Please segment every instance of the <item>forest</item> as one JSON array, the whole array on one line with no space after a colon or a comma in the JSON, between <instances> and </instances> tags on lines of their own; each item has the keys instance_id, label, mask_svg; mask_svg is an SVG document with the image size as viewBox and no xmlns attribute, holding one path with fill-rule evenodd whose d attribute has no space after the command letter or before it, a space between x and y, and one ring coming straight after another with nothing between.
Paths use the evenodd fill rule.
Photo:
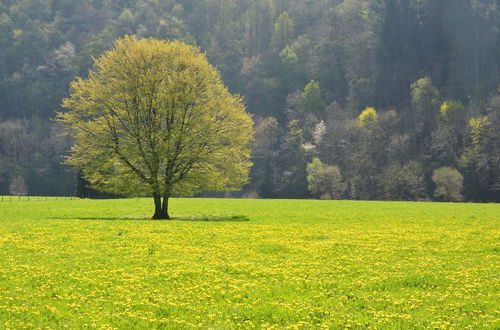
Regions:
<instances>
[{"instance_id":1,"label":"forest","mask_svg":"<svg viewBox=\"0 0 500 330\"><path fill-rule=\"evenodd\" d=\"M499 202L500 198L500 64L499 12L496 0L115 0L1 0L0 5L0 195L92 195L75 169L61 164L72 143L54 118L69 90L69 83L77 76L85 77L95 58L111 47L115 39L127 35L182 41L199 47L221 74L230 91L242 95L248 112L253 116L255 131L250 179L244 190L230 196L253 198L317 198L330 199Z\"/></svg>"}]
</instances>

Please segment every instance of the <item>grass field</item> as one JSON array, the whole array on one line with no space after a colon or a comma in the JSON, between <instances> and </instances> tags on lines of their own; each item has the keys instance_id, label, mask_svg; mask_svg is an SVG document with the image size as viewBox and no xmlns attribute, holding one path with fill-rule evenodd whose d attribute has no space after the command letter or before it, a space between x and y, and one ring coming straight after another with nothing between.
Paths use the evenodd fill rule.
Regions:
<instances>
[{"instance_id":1,"label":"grass field","mask_svg":"<svg viewBox=\"0 0 500 330\"><path fill-rule=\"evenodd\" d=\"M177 221L146 221L152 212L151 200L108 201L68 200L0 203L0 328L149 328L189 328L198 327L221 328L321 328L487 328L500 328L499 293L500 276L499 251L500 205L332 201L175 199L171 203L171 213Z\"/></svg>"}]
</instances>

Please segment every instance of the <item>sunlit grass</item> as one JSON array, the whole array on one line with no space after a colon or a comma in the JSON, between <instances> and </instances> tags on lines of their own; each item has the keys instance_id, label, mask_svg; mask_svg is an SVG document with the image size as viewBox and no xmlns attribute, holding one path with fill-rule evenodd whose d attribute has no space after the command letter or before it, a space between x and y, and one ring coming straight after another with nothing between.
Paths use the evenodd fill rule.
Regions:
<instances>
[{"instance_id":1,"label":"sunlit grass","mask_svg":"<svg viewBox=\"0 0 500 330\"><path fill-rule=\"evenodd\" d=\"M163 328L210 327L214 328L253 327L340 328L349 327L404 328L423 327L436 328L499 328L499 231L500 207L495 204L460 204L279 200L173 199L171 209L175 221L150 221L152 201L145 199L111 201L67 200L0 203L0 327L9 328L36 327Z\"/></svg>"}]
</instances>

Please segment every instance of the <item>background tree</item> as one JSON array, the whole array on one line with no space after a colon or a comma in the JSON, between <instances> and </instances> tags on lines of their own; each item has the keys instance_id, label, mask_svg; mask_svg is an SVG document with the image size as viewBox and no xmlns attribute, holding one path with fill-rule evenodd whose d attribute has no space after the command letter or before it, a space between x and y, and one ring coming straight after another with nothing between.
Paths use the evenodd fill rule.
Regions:
<instances>
[{"instance_id":1,"label":"background tree","mask_svg":"<svg viewBox=\"0 0 500 330\"><path fill-rule=\"evenodd\" d=\"M325 107L321 99L321 91L318 83L312 80L305 86L303 94L303 107L306 114L312 114L318 119L324 119L324 109Z\"/></svg>"},{"instance_id":2,"label":"background tree","mask_svg":"<svg viewBox=\"0 0 500 330\"><path fill-rule=\"evenodd\" d=\"M287 12L283 12L278 18L274 26L274 31L272 37L272 44L275 49L279 51L289 44L292 39L293 35L294 24L292 20Z\"/></svg>"},{"instance_id":3,"label":"background tree","mask_svg":"<svg viewBox=\"0 0 500 330\"><path fill-rule=\"evenodd\" d=\"M352 148L349 155L350 191L352 197L356 199L383 199L383 194L382 170L386 156L380 151L384 145L383 136L377 111L373 107L368 107L359 115L353 128L353 138L351 146Z\"/></svg>"},{"instance_id":4,"label":"background tree","mask_svg":"<svg viewBox=\"0 0 500 330\"><path fill-rule=\"evenodd\" d=\"M322 163L319 158L314 158L311 162L307 164L307 178L309 191L314 195L319 197L322 199L339 199L342 195L345 189L345 185L342 181L342 177L338 167Z\"/></svg>"},{"instance_id":5,"label":"background tree","mask_svg":"<svg viewBox=\"0 0 500 330\"><path fill-rule=\"evenodd\" d=\"M372 107L369 107L362 111L358 118L358 122L360 126L368 130L370 130L377 127L378 123L378 115L376 110Z\"/></svg>"},{"instance_id":6,"label":"background tree","mask_svg":"<svg viewBox=\"0 0 500 330\"><path fill-rule=\"evenodd\" d=\"M9 186L9 191L11 195L18 196L25 196L28 194L28 190L26 184L24 180L21 176L16 176L11 182Z\"/></svg>"},{"instance_id":7,"label":"background tree","mask_svg":"<svg viewBox=\"0 0 500 330\"><path fill-rule=\"evenodd\" d=\"M433 171L432 179L436 187L435 192L435 196L440 199L446 201L462 201L463 197L461 193L463 189L463 176L456 169L448 167L443 167Z\"/></svg>"},{"instance_id":8,"label":"background tree","mask_svg":"<svg viewBox=\"0 0 500 330\"><path fill-rule=\"evenodd\" d=\"M255 138L253 146L252 159L253 164L251 171L252 176L254 179L252 183L252 189L257 192L260 197L265 198L270 198L274 197L276 190L277 173L275 173L277 157L281 132L278 121L272 117L268 117L262 119L256 120L255 133Z\"/></svg>"},{"instance_id":9,"label":"background tree","mask_svg":"<svg viewBox=\"0 0 500 330\"><path fill-rule=\"evenodd\" d=\"M279 196L290 198L304 198L308 196L306 166L307 162L306 153L304 146L303 130L297 125L299 124L297 120L291 120L288 124L287 131L281 143L279 157L280 157L279 168L281 174L277 188Z\"/></svg>"},{"instance_id":10,"label":"background tree","mask_svg":"<svg viewBox=\"0 0 500 330\"><path fill-rule=\"evenodd\" d=\"M61 136L62 128L59 124L45 120L17 120L0 121L0 189L4 194L11 193L10 184L15 178L22 177L29 193L37 195L64 195L68 196L74 194L74 173L68 166L62 165L63 155L70 145L69 138ZM51 187L49 191L46 187Z\"/></svg>"},{"instance_id":11,"label":"background tree","mask_svg":"<svg viewBox=\"0 0 500 330\"><path fill-rule=\"evenodd\" d=\"M444 101L439 110L439 120L437 124L437 127L431 135L431 143L430 145L431 153L434 157L438 165L455 166L462 153L464 152L467 127L466 126L466 116L465 109L461 103L457 101Z\"/></svg>"},{"instance_id":12,"label":"background tree","mask_svg":"<svg viewBox=\"0 0 500 330\"><path fill-rule=\"evenodd\" d=\"M413 133L414 147L412 151L416 154L426 152L425 148L428 144L431 136L431 133L437 125L437 118L439 106L439 92L436 87L433 86L432 81L429 77L425 77L418 80L411 85L411 114L407 120L407 129Z\"/></svg>"},{"instance_id":13,"label":"background tree","mask_svg":"<svg viewBox=\"0 0 500 330\"><path fill-rule=\"evenodd\" d=\"M483 117L475 118L470 119L470 132L471 144L465 151L460 159L460 163L464 169L468 196L474 200L495 200L495 196L500 193L499 177L500 173L500 151L498 139L499 132L495 130L494 124L487 115Z\"/></svg>"},{"instance_id":14,"label":"background tree","mask_svg":"<svg viewBox=\"0 0 500 330\"><path fill-rule=\"evenodd\" d=\"M426 195L425 193L426 189L424 172L422 166L416 162L413 161L402 166L398 163L394 163L389 166L385 172L384 183L384 188L386 196L389 200L420 200L424 199Z\"/></svg>"},{"instance_id":15,"label":"background tree","mask_svg":"<svg viewBox=\"0 0 500 330\"><path fill-rule=\"evenodd\" d=\"M208 62L203 54L196 48L183 43L126 37L116 41L114 48L97 59L88 79L79 78L71 84L71 96L62 104L71 111L59 114L59 121L65 125L76 142L66 162L81 168L86 179L97 189L123 195L152 195L155 203L154 219L169 219L168 208L169 198L174 195L187 195L206 190L223 191L237 189L246 183L248 174L252 125L239 97L231 95L223 85L218 72Z\"/></svg>"}]
</instances>

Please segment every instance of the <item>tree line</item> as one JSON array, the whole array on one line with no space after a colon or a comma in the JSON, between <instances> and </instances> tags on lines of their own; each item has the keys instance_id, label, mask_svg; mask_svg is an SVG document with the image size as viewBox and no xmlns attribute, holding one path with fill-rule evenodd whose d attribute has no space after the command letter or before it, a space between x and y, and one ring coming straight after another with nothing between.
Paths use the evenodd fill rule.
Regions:
<instances>
[{"instance_id":1,"label":"tree line","mask_svg":"<svg viewBox=\"0 0 500 330\"><path fill-rule=\"evenodd\" d=\"M67 194L75 188L75 171L60 164L72 142L59 135L60 127L48 119L61 109L61 100L68 95L69 82L76 76L85 77L94 59L111 47L115 39L127 34L162 39L176 39L199 46L219 71L232 92L240 93L255 122L255 135L251 181L239 195L273 198L302 198L309 197L365 199L498 201L500 197L499 68L498 8L495 0L310 0L151 0L147 1L5 0L0 6L0 193Z\"/></svg>"}]
</instances>

